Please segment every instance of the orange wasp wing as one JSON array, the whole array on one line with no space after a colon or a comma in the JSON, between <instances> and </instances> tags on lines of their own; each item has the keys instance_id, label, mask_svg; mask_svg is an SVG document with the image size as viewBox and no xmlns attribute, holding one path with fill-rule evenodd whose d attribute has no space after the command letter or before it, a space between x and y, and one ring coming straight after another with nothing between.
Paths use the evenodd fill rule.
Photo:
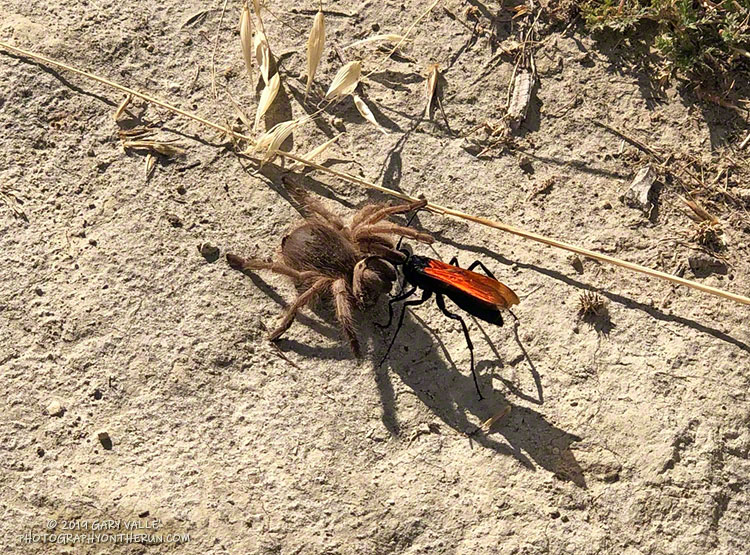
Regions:
<instances>
[{"instance_id":1,"label":"orange wasp wing","mask_svg":"<svg viewBox=\"0 0 750 555\"><path fill-rule=\"evenodd\" d=\"M432 259L424 271L428 275L437 279L483 301L501 308L506 308L519 303L519 298L510 288L496 280L478 273Z\"/></svg>"}]
</instances>

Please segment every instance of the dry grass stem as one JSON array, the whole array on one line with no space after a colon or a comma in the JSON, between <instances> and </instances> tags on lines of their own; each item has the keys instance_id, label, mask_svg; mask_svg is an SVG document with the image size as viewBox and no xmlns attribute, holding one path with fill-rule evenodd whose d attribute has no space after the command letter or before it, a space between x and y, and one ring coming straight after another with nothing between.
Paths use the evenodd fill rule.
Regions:
<instances>
[{"instance_id":1,"label":"dry grass stem","mask_svg":"<svg viewBox=\"0 0 750 555\"><path fill-rule=\"evenodd\" d=\"M315 158L321 154L331 146L335 142L341 137L341 133L333 138L320 145L301 157L308 162L312 162ZM304 163L297 162L289 168L293 171L302 171L306 165Z\"/></svg>"},{"instance_id":2,"label":"dry grass stem","mask_svg":"<svg viewBox=\"0 0 750 555\"><path fill-rule=\"evenodd\" d=\"M326 100L336 99L351 93L355 90L361 76L361 65L359 61L353 61L344 65L338 72L334 78L325 96Z\"/></svg>"},{"instance_id":3,"label":"dry grass stem","mask_svg":"<svg viewBox=\"0 0 750 555\"><path fill-rule=\"evenodd\" d=\"M429 118L431 110L432 102L436 92L436 89L439 76L439 64L430 64L429 69L428 78L426 82L426 101L425 116Z\"/></svg>"},{"instance_id":4,"label":"dry grass stem","mask_svg":"<svg viewBox=\"0 0 750 555\"><path fill-rule=\"evenodd\" d=\"M273 76L262 91L256 114L254 126L254 130L257 130L260 121L272 104L278 94L280 86L280 78L278 72L273 75Z\"/></svg>"},{"instance_id":5,"label":"dry grass stem","mask_svg":"<svg viewBox=\"0 0 750 555\"><path fill-rule=\"evenodd\" d=\"M235 100L230 92L228 88L226 88L225 91L238 116L243 123L247 129L252 129L252 123L250 119L244 111Z\"/></svg>"},{"instance_id":6,"label":"dry grass stem","mask_svg":"<svg viewBox=\"0 0 750 555\"><path fill-rule=\"evenodd\" d=\"M353 97L355 105L360 113L366 120L370 122L374 125L382 132L387 135L387 131L378 123L369 107L367 105L356 93Z\"/></svg>"},{"instance_id":7,"label":"dry grass stem","mask_svg":"<svg viewBox=\"0 0 750 555\"><path fill-rule=\"evenodd\" d=\"M325 25L323 11L318 11L314 19L313 24L307 45L307 81L305 93L305 99L309 93L314 77L316 71L322 56L325 39Z\"/></svg>"},{"instance_id":8,"label":"dry grass stem","mask_svg":"<svg viewBox=\"0 0 750 555\"><path fill-rule=\"evenodd\" d=\"M643 274L724 298L741 304L750 305L750 298L701 283L676 276L557 240L504 223L477 216L434 203L429 203L426 208L435 213L454 218L470 221L522 237L530 240L624 268ZM158 98L47 57L0 41L0 47L28 58L72 72L147 101L235 138L244 140L251 144L255 142L252 137L238 133L224 126L195 114L172 105ZM415 197L368 181L351 174L326 167L291 153L279 152L282 156L341 179L406 201L415 202L419 200Z\"/></svg>"},{"instance_id":9,"label":"dry grass stem","mask_svg":"<svg viewBox=\"0 0 750 555\"><path fill-rule=\"evenodd\" d=\"M251 87L253 80L253 56L254 52L253 45L252 20L248 6L246 3L243 7L240 20L240 38L242 51L246 69L251 81Z\"/></svg>"},{"instance_id":10,"label":"dry grass stem","mask_svg":"<svg viewBox=\"0 0 750 555\"><path fill-rule=\"evenodd\" d=\"M393 34L381 34L379 35L375 35L355 42L345 47L347 49L365 44L382 41L393 42L391 43L403 42L406 38L401 35Z\"/></svg>"}]
</instances>

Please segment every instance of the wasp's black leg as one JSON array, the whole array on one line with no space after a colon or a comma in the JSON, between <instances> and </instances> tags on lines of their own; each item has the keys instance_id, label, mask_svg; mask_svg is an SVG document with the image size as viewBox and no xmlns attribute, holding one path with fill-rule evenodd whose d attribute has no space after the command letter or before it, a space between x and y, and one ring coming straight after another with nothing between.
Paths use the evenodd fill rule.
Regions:
<instances>
[{"instance_id":1,"label":"wasp's black leg","mask_svg":"<svg viewBox=\"0 0 750 555\"><path fill-rule=\"evenodd\" d=\"M432 296L432 291L424 290L421 298L417 300L408 301L403 304L401 314L399 318L398 324L388 348L379 365L382 366L395 342L397 336L402 326L406 312L407 307L420 305L427 301Z\"/></svg>"},{"instance_id":2,"label":"wasp's black leg","mask_svg":"<svg viewBox=\"0 0 750 555\"><path fill-rule=\"evenodd\" d=\"M467 269L472 272L477 266L481 267L485 274L491 278L497 280L493 273L480 261L476 259ZM459 267L458 260L457 256L455 256L451 259L450 264Z\"/></svg>"},{"instance_id":3,"label":"wasp's black leg","mask_svg":"<svg viewBox=\"0 0 750 555\"><path fill-rule=\"evenodd\" d=\"M475 368L473 347L467 326L462 317L456 314L452 313L446 308L443 296L440 294L436 294L436 301L439 308L448 318L459 321L462 327L470 353L471 363L471 370L477 392L480 400L483 399L479 386Z\"/></svg>"},{"instance_id":4,"label":"wasp's black leg","mask_svg":"<svg viewBox=\"0 0 750 555\"><path fill-rule=\"evenodd\" d=\"M474 262L467 269L472 270L478 266L482 268L486 275L497 281L497 279L494 275L481 261L478 260Z\"/></svg>"},{"instance_id":5,"label":"wasp's black leg","mask_svg":"<svg viewBox=\"0 0 750 555\"><path fill-rule=\"evenodd\" d=\"M387 323L383 325L376 322L375 325L380 328L388 328L391 324L393 316L393 303L398 302L407 298L413 294L417 290L414 286L411 290L404 292L402 287L402 292L397 295L393 297L389 300L388 307L389 315Z\"/></svg>"}]
</instances>

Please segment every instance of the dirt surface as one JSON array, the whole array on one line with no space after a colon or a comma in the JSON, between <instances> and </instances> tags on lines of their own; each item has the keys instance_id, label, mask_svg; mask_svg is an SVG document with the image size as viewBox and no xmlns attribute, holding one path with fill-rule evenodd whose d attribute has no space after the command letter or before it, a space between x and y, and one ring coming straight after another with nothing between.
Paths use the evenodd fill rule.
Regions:
<instances>
[{"instance_id":1,"label":"dirt surface","mask_svg":"<svg viewBox=\"0 0 750 555\"><path fill-rule=\"evenodd\" d=\"M80 77L3 52L0 58L0 185L8 201L0 204L0 394L4 398L0 427L0 545L4 552L135 553L742 553L750 540L750 405L747 398L750 352L749 308L587 259L575 268L568 254L488 228L422 212L416 224L439 238L433 249L413 244L420 255L483 262L522 299L514 311L521 323L498 328L469 319L485 401L476 399L463 332L431 302L411 312L387 363L378 367L391 333L372 325L386 317L386 301L357 319L365 357L355 361L327 309L306 310L278 345L283 357L265 339L296 292L284 278L263 271L249 278L227 267L224 252L269 259L300 218L282 184L283 168L271 163L261 170L234 155L225 137L158 107L135 102L130 111L187 149L181 158L159 161L147 181L143 153L123 153L113 113L124 95ZM705 190L660 170L654 210L648 215L620 200L638 171L653 159L596 121L637 138L676 168L690 155L709 163L723 151L747 165L747 154L735 149L749 128L743 111L699 102L688 88L656 89L647 51L617 38L594 41L580 25L538 23L534 59L539 79L527 116L508 141L479 155L493 141L483 123L500 130L516 53L502 53L532 22L496 5L448 1L419 23L401 53L364 81L362 95L387 133L366 122L348 99L293 135L293 152L303 153L345 130L324 158L334 168L430 200L745 295L750 293L749 230L745 209L715 191L722 189L738 198L747 182L737 168ZM252 118L258 100L245 75L237 30L239 6L231 1L220 30L221 5L211 2L3 1L0 38L150 93L219 122L237 122L224 86ZM332 44L370 72L386 55L376 43L344 50L346 45L376 33L402 33L425 9L415 1L327 4L327 45L313 92L318 100L341 65ZM268 120L275 122L304 115L305 45L317 4L281 2L263 19L284 84ZM727 241L724 270L706 272L686 234L693 226L679 198L688 187L721 219ZM317 171L295 179L343 216L384 196ZM120 540L69 539L65 546L41 544L41 533L127 534L126 521L166 537L148 546ZM423 120L425 73L429 63L440 63L442 107ZM607 314L584 320L578 316L578 296L589 289L607 300ZM211 57L217 32L217 101L211 92ZM509 406L511 410L486 433L477 427ZM471 32L476 24L496 39Z\"/></svg>"}]
</instances>

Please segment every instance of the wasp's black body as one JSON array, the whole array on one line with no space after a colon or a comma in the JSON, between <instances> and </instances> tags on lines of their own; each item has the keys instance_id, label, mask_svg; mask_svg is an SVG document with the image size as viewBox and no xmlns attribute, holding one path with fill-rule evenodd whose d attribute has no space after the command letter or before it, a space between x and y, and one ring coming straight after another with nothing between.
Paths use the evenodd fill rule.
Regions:
<instances>
[{"instance_id":1,"label":"wasp's black body","mask_svg":"<svg viewBox=\"0 0 750 555\"><path fill-rule=\"evenodd\" d=\"M461 316L448 311L443 297L447 297L463 310L486 322L499 326L503 325L502 309L507 309L520 301L515 293L495 279L494 275L479 261L472 263L468 269L461 269L455 256L448 265L435 259L409 254L406 250L401 250L406 258L402 265L405 282L412 287L389 301L389 321L384 327L390 326L393 315L393 303L406 299L415 293L418 288L422 290L421 298L405 302L393 338L383 359L384 361L393 345L404 320L407 307L423 304L434 294L439 308L448 318L458 321L461 325L470 351L472 376L480 399L482 398L475 370L473 348L466 323ZM472 271L477 266L481 267L486 276Z\"/></svg>"}]
</instances>

